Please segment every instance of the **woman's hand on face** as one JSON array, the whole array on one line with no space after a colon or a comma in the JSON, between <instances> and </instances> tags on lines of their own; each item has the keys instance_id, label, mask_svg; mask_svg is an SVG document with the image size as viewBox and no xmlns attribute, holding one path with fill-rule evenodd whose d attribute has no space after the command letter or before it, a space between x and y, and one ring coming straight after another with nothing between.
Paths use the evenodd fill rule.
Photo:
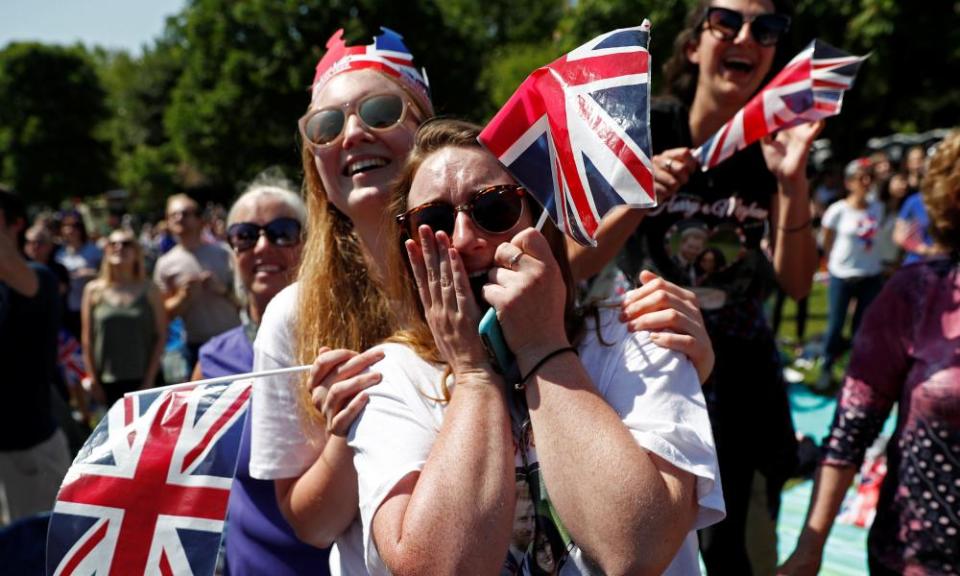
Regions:
<instances>
[{"instance_id":1,"label":"woman's hand on face","mask_svg":"<svg viewBox=\"0 0 960 576\"><path fill-rule=\"evenodd\" d=\"M620 318L632 332L644 330L651 332L651 338L656 344L687 355L696 369L701 382L705 382L713 370L715 357L710 338L708 334L694 293L665 280L650 271L645 270L640 273L641 286L628 292L623 299Z\"/></svg>"},{"instance_id":2,"label":"woman's hand on face","mask_svg":"<svg viewBox=\"0 0 960 576\"><path fill-rule=\"evenodd\" d=\"M324 346L320 351L309 371L309 383L312 403L323 415L328 433L343 437L366 403L368 397L363 391L381 380L381 373L366 370L385 356L380 349L371 349L361 353L343 349L332 350Z\"/></svg>"},{"instance_id":3,"label":"woman's hand on face","mask_svg":"<svg viewBox=\"0 0 960 576\"><path fill-rule=\"evenodd\" d=\"M518 358L526 356L538 359L555 350L570 345L565 332L564 315L566 287L559 267L545 237L532 227L519 232L510 242L504 242L497 248L494 259L496 267L490 271L490 284L485 285L483 291L484 298L495 308L508 345Z\"/></svg>"},{"instance_id":4,"label":"woman's hand on face","mask_svg":"<svg viewBox=\"0 0 960 576\"><path fill-rule=\"evenodd\" d=\"M409 239L405 245L424 312L426 321L433 335L438 351L457 377L470 373L487 372L490 368L490 362L479 335L480 310L470 286L468 273L456 249L452 248L449 236L444 232L433 233L428 226L421 226L419 230L420 244Z\"/></svg>"},{"instance_id":5,"label":"woman's hand on face","mask_svg":"<svg viewBox=\"0 0 960 576\"><path fill-rule=\"evenodd\" d=\"M772 135L765 136L761 141L761 147L768 169L781 181L789 181L805 176L807 162L812 143L822 130L825 124L823 120L812 123L806 123L782 130Z\"/></svg>"},{"instance_id":6,"label":"woman's hand on face","mask_svg":"<svg viewBox=\"0 0 960 576\"><path fill-rule=\"evenodd\" d=\"M690 176L698 168L698 162L688 147L667 150L653 157L655 191L658 202L666 201L674 195L680 187L686 184Z\"/></svg>"}]
</instances>

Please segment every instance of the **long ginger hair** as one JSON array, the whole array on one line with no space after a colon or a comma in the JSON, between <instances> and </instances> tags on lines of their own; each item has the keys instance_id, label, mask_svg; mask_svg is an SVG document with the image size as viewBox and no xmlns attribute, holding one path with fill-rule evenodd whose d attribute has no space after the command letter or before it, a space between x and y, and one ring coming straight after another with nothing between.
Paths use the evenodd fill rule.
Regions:
<instances>
[{"instance_id":1,"label":"long ginger hair","mask_svg":"<svg viewBox=\"0 0 960 576\"><path fill-rule=\"evenodd\" d=\"M309 232L303 251L298 275L296 315L294 334L298 363L311 364L323 346L362 351L382 341L394 331L397 322L381 285L369 272L360 240L349 217L329 202L315 163L315 157L307 146L302 147L302 160ZM301 390L301 403L309 417L318 420L322 417L312 404L308 383L304 380ZM429 115L412 99L419 119Z\"/></svg>"}]
</instances>

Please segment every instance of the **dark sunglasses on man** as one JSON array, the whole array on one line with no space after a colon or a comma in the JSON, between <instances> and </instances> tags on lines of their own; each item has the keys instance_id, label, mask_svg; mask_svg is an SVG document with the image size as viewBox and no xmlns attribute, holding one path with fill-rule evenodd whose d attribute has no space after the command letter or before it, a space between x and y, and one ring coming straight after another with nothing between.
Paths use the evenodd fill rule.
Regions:
<instances>
[{"instance_id":1,"label":"dark sunglasses on man","mask_svg":"<svg viewBox=\"0 0 960 576\"><path fill-rule=\"evenodd\" d=\"M750 33L755 41L762 46L770 47L776 45L780 38L789 28L791 20L788 16L781 14L761 14L749 17L738 11L726 8L713 6L707 9L702 21L702 26L709 31L718 39L725 41L731 41L735 39L745 23L749 24Z\"/></svg>"},{"instance_id":2,"label":"dark sunglasses on man","mask_svg":"<svg viewBox=\"0 0 960 576\"><path fill-rule=\"evenodd\" d=\"M301 225L296 219L284 217L275 219L263 226L249 222L240 222L232 224L227 228L227 238L231 247L238 253L252 249L257 243L263 234L271 244L281 247L288 247L298 245L301 240Z\"/></svg>"},{"instance_id":3,"label":"dark sunglasses on man","mask_svg":"<svg viewBox=\"0 0 960 576\"><path fill-rule=\"evenodd\" d=\"M411 103L403 99L400 95L387 93L370 95L358 101L355 105L331 106L310 111L299 120L300 133L307 145L314 149L327 147L335 143L343 133L348 115L352 110L367 128L376 131L388 130L402 123L408 112L416 116Z\"/></svg>"},{"instance_id":4,"label":"dark sunglasses on man","mask_svg":"<svg viewBox=\"0 0 960 576\"><path fill-rule=\"evenodd\" d=\"M515 184L488 186L475 192L467 203L458 206L445 202L431 202L416 207L398 216L397 221L410 238L417 238L417 231L421 225L427 225L434 232L443 231L452 237L458 212L467 212L477 227L490 234L501 234L507 232L516 226L523 213L525 191L523 187Z\"/></svg>"}]
</instances>

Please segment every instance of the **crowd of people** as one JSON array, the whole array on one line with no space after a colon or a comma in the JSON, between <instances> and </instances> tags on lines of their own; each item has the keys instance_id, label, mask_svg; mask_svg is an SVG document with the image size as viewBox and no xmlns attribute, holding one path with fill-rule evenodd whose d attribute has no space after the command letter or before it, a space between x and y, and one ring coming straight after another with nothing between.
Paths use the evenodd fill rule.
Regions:
<instances>
[{"instance_id":1,"label":"crowd of people","mask_svg":"<svg viewBox=\"0 0 960 576\"><path fill-rule=\"evenodd\" d=\"M164 220L135 232L125 217L99 238L85 209L29 220L23 201L14 191L0 190L0 348L10 355L11 395L0 421L0 525L51 508L78 433L125 393L162 385L171 340L195 379L310 364L309 375L285 374L256 379L229 506L224 570L237 574L489 573L493 574L698 573L701 560L710 574L815 574L843 495L889 412L898 403L898 423L868 551L871 573L952 574L959 564L960 447L958 232L960 228L960 135L953 133L934 150L909 149L901 167L883 152L811 172L810 152L823 123L803 124L777 132L704 174L691 152L743 106L769 77L790 20L786 3L775 0L711 0L694 7L665 67L667 90L651 107L656 209L613 211L601 225L596 249L572 243L552 224L533 230L542 207L477 141L480 127L453 118L436 119L426 78L407 60L345 49L340 30L317 66L306 112L301 119L303 186L273 176L257 178L226 210L202 206L185 193L169 196ZM812 503L796 552L778 568L775 529L782 487L802 470L777 341L764 304L773 296L798 299L798 328L819 263L827 265L829 313L818 389L833 387L850 302L855 301L851 355L834 422L826 435ZM513 357L509 366L494 364L476 329L481 317L492 306ZM384 28L380 44L406 53L401 36Z\"/></svg>"}]
</instances>

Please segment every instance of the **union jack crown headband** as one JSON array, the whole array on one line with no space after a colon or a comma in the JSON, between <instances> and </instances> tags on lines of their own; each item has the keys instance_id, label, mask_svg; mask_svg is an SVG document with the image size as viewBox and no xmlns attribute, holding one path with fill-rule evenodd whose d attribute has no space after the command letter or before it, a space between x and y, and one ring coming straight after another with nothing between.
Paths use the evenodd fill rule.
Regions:
<instances>
[{"instance_id":1,"label":"union jack crown headband","mask_svg":"<svg viewBox=\"0 0 960 576\"><path fill-rule=\"evenodd\" d=\"M427 115L433 115L429 86L425 70L415 68L412 54L403 42L402 36L389 28L381 27L381 34L374 37L372 44L348 47L343 40L343 28L337 30L328 40L326 44L327 51L317 65L312 90L314 96L335 76L344 72L366 69L372 69L384 74L398 82L416 99L418 104Z\"/></svg>"}]
</instances>

